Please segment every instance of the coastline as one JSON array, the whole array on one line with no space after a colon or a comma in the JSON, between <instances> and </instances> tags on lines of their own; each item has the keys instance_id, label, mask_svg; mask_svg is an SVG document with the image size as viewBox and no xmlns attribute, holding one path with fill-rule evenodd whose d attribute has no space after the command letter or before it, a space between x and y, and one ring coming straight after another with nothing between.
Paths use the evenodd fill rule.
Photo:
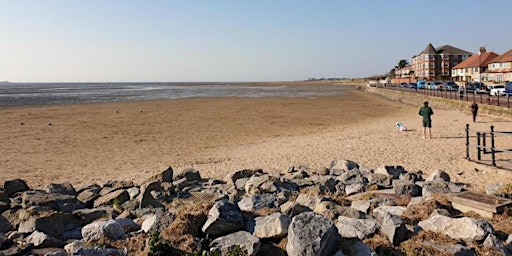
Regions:
<instances>
[{"instance_id":1,"label":"coastline","mask_svg":"<svg viewBox=\"0 0 512 256\"><path fill-rule=\"evenodd\" d=\"M433 132L434 138L430 140L421 140L421 129L416 106L405 104L365 92L353 90L350 97L287 98L215 98L160 100L139 102L99 103L49 106L0 108L2 136L0 143L9 147L0 147L0 167L2 180L20 178L26 180L30 186L36 187L51 183L67 182L84 185L96 182L101 184L109 180L132 180L138 183L172 165L173 169L196 168L206 177L221 178L232 171L250 168L260 168L270 172L285 172L289 167L305 164L312 168L323 168L335 159L347 159L357 162L364 168L374 168L385 165L402 165L407 171L421 171L426 174L438 169L446 170L455 181L471 184L469 189L482 191L486 185L512 178L509 173L478 166L464 159L463 125L470 120L469 114L463 111L439 108L434 103ZM476 127L483 129L498 119L498 125L512 131L512 123L500 117L482 116ZM404 123L411 130L400 133L393 124L397 121Z\"/></svg>"}]
</instances>

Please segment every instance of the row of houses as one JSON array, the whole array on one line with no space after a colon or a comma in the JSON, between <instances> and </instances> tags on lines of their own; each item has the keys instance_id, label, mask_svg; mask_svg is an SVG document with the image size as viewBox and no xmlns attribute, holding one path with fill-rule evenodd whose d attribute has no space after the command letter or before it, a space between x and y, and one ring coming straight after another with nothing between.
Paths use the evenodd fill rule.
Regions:
<instances>
[{"instance_id":1,"label":"row of houses","mask_svg":"<svg viewBox=\"0 0 512 256\"><path fill-rule=\"evenodd\" d=\"M413 82L420 80L426 80L431 81L436 80L440 81L445 80L451 80L461 84L473 82L496 83L503 83L508 81L512 81L512 49L500 55L494 52L487 52L486 47L480 47L479 51L475 54L449 45L434 48L430 42L425 49L420 53L411 58L408 66L395 70L395 77L391 82L395 84Z\"/></svg>"}]
</instances>

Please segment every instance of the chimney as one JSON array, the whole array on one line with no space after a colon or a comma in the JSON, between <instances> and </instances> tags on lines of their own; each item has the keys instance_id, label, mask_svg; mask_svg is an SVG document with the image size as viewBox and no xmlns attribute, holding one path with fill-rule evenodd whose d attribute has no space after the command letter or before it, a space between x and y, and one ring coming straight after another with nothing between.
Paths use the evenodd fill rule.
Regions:
<instances>
[{"instance_id":1,"label":"chimney","mask_svg":"<svg viewBox=\"0 0 512 256\"><path fill-rule=\"evenodd\" d=\"M479 55L481 55L481 54L486 52L486 48L482 46L482 47L479 48Z\"/></svg>"}]
</instances>

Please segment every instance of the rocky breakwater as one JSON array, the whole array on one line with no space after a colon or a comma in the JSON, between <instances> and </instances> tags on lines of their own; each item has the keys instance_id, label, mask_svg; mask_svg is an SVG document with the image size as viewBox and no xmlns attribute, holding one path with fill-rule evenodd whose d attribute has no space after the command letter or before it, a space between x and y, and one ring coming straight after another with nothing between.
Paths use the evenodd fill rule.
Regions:
<instances>
[{"instance_id":1,"label":"rocky breakwater","mask_svg":"<svg viewBox=\"0 0 512 256\"><path fill-rule=\"evenodd\" d=\"M195 169L186 169L176 175L171 167L138 186L129 181L111 181L104 184L75 188L70 184L49 184L43 189L30 189L23 180L6 180L0 193L0 255L316 255L375 255L379 254L416 255L473 255L487 253L510 255L512 248L512 226L476 216L466 216L451 207L443 195L460 192L467 186L449 181L450 177L442 171L435 170L426 179L419 173L412 173L399 166L384 166L376 168L363 168L350 160L336 160L324 168L312 170L305 165L291 168L285 172L273 174L260 170L241 170L233 172L223 180L205 179ZM501 220L510 221L505 215Z\"/></svg>"}]
</instances>

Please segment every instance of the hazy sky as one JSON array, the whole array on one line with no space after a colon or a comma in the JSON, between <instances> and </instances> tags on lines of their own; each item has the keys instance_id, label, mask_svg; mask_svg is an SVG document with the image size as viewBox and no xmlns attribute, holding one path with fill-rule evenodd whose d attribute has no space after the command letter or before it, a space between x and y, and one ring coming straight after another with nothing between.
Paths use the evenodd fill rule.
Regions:
<instances>
[{"instance_id":1,"label":"hazy sky","mask_svg":"<svg viewBox=\"0 0 512 256\"><path fill-rule=\"evenodd\" d=\"M512 29L510 21L511 0L433 0L429 1L369 0L308 1L292 0L207 0L201 1L141 0L137 1L93 0L76 1L72 0L0 0L0 81L23 82L54 82L217 81L286 81L325 77L363 77L386 73L402 59L407 59L423 50L430 43L437 47L447 44L472 52L477 52L480 46L486 46L487 50L501 54L512 48Z\"/></svg>"}]
</instances>

